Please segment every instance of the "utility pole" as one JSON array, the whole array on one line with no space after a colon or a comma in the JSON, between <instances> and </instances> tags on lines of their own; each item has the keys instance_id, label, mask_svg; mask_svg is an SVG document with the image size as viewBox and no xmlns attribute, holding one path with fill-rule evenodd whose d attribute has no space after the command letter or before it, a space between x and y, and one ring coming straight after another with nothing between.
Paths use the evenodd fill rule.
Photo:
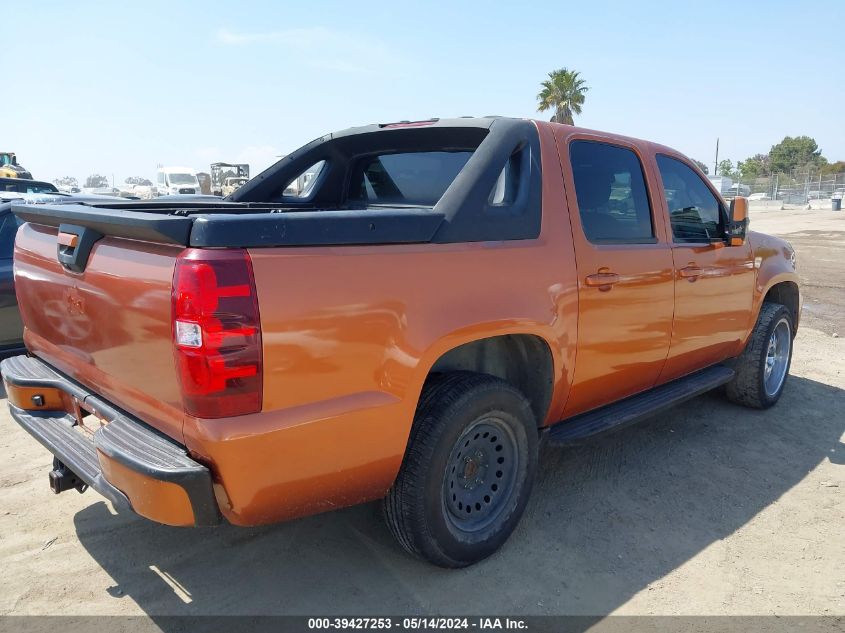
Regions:
<instances>
[{"instance_id":1,"label":"utility pole","mask_svg":"<svg viewBox=\"0 0 845 633\"><path fill-rule=\"evenodd\" d=\"M810 170L809 166L808 166L806 178L805 183L805 187L804 191L805 195L805 200L809 202L809 196Z\"/></svg>"},{"instance_id":2,"label":"utility pole","mask_svg":"<svg viewBox=\"0 0 845 633\"><path fill-rule=\"evenodd\" d=\"M717 136L716 147L715 157L714 168L714 176L718 176L718 163L719 143L719 139Z\"/></svg>"}]
</instances>

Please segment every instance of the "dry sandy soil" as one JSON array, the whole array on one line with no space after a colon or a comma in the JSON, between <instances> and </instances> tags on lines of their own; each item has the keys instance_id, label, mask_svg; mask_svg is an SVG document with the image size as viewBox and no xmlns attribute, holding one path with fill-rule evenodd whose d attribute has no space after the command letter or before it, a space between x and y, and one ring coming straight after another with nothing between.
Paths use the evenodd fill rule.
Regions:
<instances>
[{"instance_id":1,"label":"dry sandy soil","mask_svg":"<svg viewBox=\"0 0 845 633\"><path fill-rule=\"evenodd\" d=\"M52 495L46 483L52 457L11 420L3 402L0 408L0 614L303 614L502 613L525 614L845 614L845 290L845 213L765 210L751 213L753 228L785 236L796 246L806 295L804 317L796 343L792 375L779 406L764 413L731 406L718 394L708 394L639 425L575 449L545 449L538 483L526 515L509 543L490 559L468 570L444 571L408 558L393 544L373 504L259 529L222 528L193 530L163 527L130 515L116 516L96 493Z\"/></svg>"}]
</instances>

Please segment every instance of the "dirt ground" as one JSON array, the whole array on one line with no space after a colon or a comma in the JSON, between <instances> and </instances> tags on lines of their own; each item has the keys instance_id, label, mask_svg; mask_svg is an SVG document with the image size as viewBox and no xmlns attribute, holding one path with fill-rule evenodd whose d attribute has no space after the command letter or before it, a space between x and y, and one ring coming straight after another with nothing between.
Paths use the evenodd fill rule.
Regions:
<instances>
[{"instance_id":1,"label":"dirt ground","mask_svg":"<svg viewBox=\"0 0 845 633\"><path fill-rule=\"evenodd\" d=\"M96 493L53 495L47 487L51 456L12 421L3 402L0 413L0 614L291 614L611 614L845 615L845 290L845 212L752 210L752 228L785 236L797 248L805 295L804 319L796 343L792 374L778 407L764 413L731 406L719 394L708 394L634 427L575 449L544 449L539 479L526 515L510 542L492 558L468 570L444 571L408 558L393 544L374 503L259 530L226 527L198 530L167 528L130 515L116 516Z\"/></svg>"},{"instance_id":2,"label":"dirt ground","mask_svg":"<svg viewBox=\"0 0 845 633\"><path fill-rule=\"evenodd\" d=\"M798 255L798 267L805 299L803 316L803 324L831 335L835 334L845 337L845 246L845 213L802 209L780 211L751 211L751 228L779 235L788 240L794 247Z\"/></svg>"}]
</instances>

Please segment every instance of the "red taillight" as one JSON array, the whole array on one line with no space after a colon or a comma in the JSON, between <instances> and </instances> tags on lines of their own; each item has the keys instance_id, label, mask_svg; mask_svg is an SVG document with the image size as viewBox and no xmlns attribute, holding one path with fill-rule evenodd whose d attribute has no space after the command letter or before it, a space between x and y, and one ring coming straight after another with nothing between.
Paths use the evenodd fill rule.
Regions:
<instances>
[{"instance_id":1,"label":"red taillight","mask_svg":"<svg viewBox=\"0 0 845 633\"><path fill-rule=\"evenodd\" d=\"M217 418L260 412L262 403L262 348L259 312L251 263L248 253L241 249L219 250L187 249L178 257L174 273L172 303L173 332L176 366L182 389L183 402L186 413L200 418Z\"/></svg>"}]
</instances>

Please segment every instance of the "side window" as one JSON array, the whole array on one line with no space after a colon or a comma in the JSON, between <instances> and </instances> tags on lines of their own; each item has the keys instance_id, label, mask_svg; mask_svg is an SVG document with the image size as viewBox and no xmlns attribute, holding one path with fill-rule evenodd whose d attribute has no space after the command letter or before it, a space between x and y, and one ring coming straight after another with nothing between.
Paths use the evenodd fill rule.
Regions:
<instances>
[{"instance_id":1,"label":"side window","mask_svg":"<svg viewBox=\"0 0 845 633\"><path fill-rule=\"evenodd\" d=\"M494 206L505 206L513 204L516 199L519 187L521 174L521 162L519 153L513 153L500 173L498 178L489 196L488 203Z\"/></svg>"},{"instance_id":2,"label":"side window","mask_svg":"<svg viewBox=\"0 0 845 633\"><path fill-rule=\"evenodd\" d=\"M302 198L306 198L311 195L316 184L317 178L321 172L325 164L325 160L321 160L305 170L289 183L285 187L282 194L285 197Z\"/></svg>"},{"instance_id":3,"label":"side window","mask_svg":"<svg viewBox=\"0 0 845 633\"><path fill-rule=\"evenodd\" d=\"M570 155L581 222L587 239L594 243L650 243L655 242L651 210L641 163L635 153L629 149L600 142L586 141L573 141L570 145Z\"/></svg>"},{"instance_id":4,"label":"side window","mask_svg":"<svg viewBox=\"0 0 845 633\"><path fill-rule=\"evenodd\" d=\"M721 239L724 234L724 225L722 211L722 204L697 174L688 166L682 162L664 155L657 155L657 161L667 202L675 242L708 243L714 239Z\"/></svg>"}]
</instances>

